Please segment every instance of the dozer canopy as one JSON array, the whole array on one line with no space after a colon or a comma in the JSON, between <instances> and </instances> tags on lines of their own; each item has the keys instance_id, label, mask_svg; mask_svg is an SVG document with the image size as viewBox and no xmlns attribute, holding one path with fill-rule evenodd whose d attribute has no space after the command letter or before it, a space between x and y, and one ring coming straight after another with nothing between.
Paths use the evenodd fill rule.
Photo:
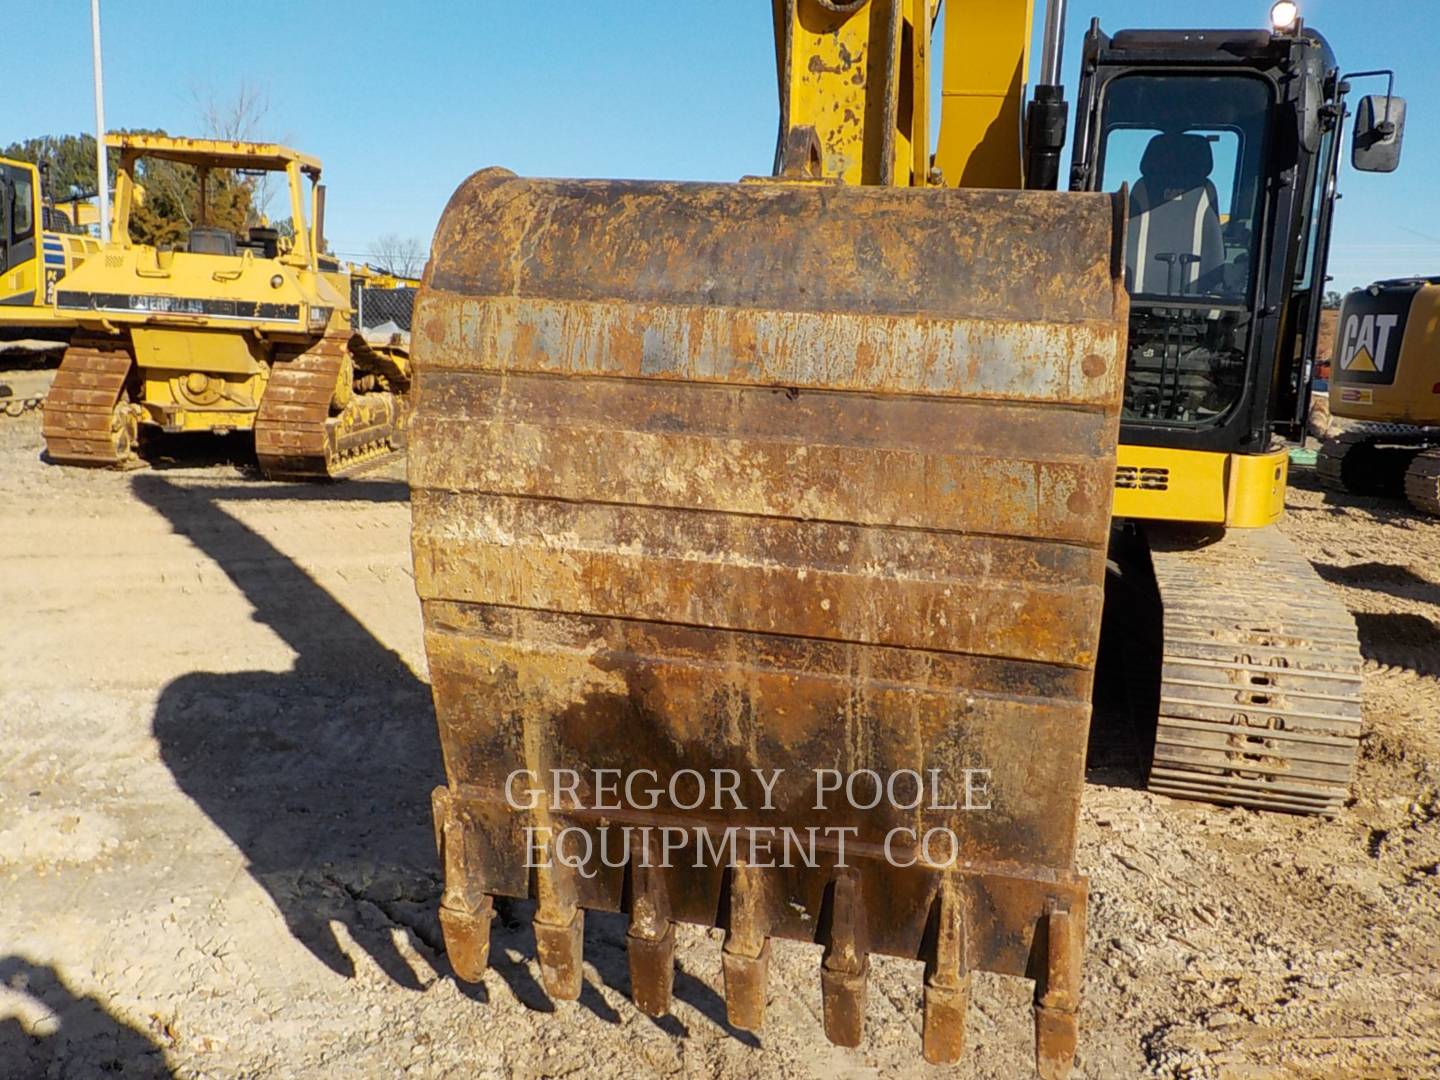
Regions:
<instances>
[{"instance_id":1,"label":"dozer canopy","mask_svg":"<svg viewBox=\"0 0 1440 1080\"><path fill-rule=\"evenodd\" d=\"M434 802L447 882L441 917L456 973L477 980L485 966L493 896L534 897L537 947L547 990L563 999L580 993L583 908L628 912L635 1001L653 1014L669 1004L675 921L725 928L725 990L732 1023L753 1029L762 1021L770 937L821 944L826 1033L842 1045L859 1043L869 952L926 961L925 1056L952 1061L960 1049L970 970L1027 975L1037 981L1037 1039L1046 1075L1063 1073L1073 1052L1087 886L1073 862L1111 503L1125 321L1119 197L772 182L729 184L533 180L487 169L462 185L443 215L414 317L418 407L410 439L414 560L447 774Z\"/></svg>"},{"instance_id":2,"label":"dozer canopy","mask_svg":"<svg viewBox=\"0 0 1440 1080\"><path fill-rule=\"evenodd\" d=\"M109 133L105 136L107 147L135 157L145 157L176 162L198 168L227 168L258 171L283 171L292 163L297 164L305 175L318 180L322 166L318 159L279 144L207 139L184 138L154 135Z\"/></svg>"}]
</instances>

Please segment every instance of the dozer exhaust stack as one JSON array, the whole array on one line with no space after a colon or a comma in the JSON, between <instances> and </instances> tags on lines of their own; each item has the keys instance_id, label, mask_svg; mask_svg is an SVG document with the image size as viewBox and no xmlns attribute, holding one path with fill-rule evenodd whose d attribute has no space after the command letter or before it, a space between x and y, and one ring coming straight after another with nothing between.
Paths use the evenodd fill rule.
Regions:
<instances>
[{"instance_id":1,"label":"dozer exhaust stack","mask_svg":"<svg viewBox=\"0 0 1440 1080\"><path fill-rule=\"evenodd\" d=\"M635 1001L650 1014L669 1007L676 922L724 928L724 995L735 1026L761 1026L772 937L818 944L826 1035L836 1044L859 1044L871 953L924 961L924 1056L950 1062L960 1054L972 970L1033 978L1039 1070L1063 1076L1074 1054L1087 888L1074 860L1111 502L1127 308L1119 271L1121 199L1100 194L863 188L804 181L724 184L532 180L491 168L465 182L442 216L415 316L416 403L410 456L414 561L446 770L433 802L446 882L441 915L448 952L460 979L483 978L494 897L534 898L537 954L548 993L569 1000L581 992L583 910L626 911Z\"/></svg>"}]
</instances>

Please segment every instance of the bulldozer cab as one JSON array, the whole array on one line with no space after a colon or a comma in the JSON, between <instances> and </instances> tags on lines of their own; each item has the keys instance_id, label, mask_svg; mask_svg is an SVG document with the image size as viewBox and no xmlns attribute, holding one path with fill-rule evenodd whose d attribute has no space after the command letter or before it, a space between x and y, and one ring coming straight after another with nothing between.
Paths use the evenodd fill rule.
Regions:
<instances>
[{"instance_id":1,"label":"bulldozer cab","mask_svg":"<svg viewBox=\"0 0 1440 1080\"><path fill-rule=\"evenodd\" d=\"M323 209L323 189L319 184L321 162L282 145L143 135L111 135L107 136L107 146L119 152L120 162L112 233L118 244L130 244L129 228L139 163L143 161L167 161L193 169L199 187L193 198L193 220L182 250L195 254L236 256L247 250L262 258L278 258L314 269L323 245L320 220ZM282 244L280 233L266 224L249 227L242 234L222 222L210 221L215 175L229 172L253 177L270 172L285 175L291 221L295 227L288 243Z\"/></svg>"},{"instance_id":2,"label":"bulldozer cab","mask_svg":"<svg viewBox=\"0 0 1440 1080\"><path fill-rule=\"evenodd\" d=\"M1072 190L1131 190L1124 273L1132 299L1121 441L1174 449L1254 454L1265 450L1273 434L1299 437L1308 405L1306 370L1315 353L1347 87L1325 38L1298 23L1282 30L1126 30L1109 37L1093 22L1085 41L1071 180Z\"/></svg>"},{"instance_id":3,"label":"bulldozer cab","mask_svg":"<svg viewBox=\"0 0 1440 1080\"><path fill-rule=\"evenodd\" d=\"M322 255L324 191L319 160L282 145L149 135L110 134L106 142L118 158L111 236L103 265L94 263L66 276L57 289L57 308L85 324L115 323L220 328L246 324L267 335L302 337L319 333L348 314L348 287L334 259ZM219 213L222 192L234 192L242 178L266 174L284 176L292 233L286 238L255 215L260 208L230 201L228 213ZM170 199L187 215L188 228L168 242L140 243L131 234L141 184L147 200ZM184 167L180 176L151 177L141 162L167 162Z\"/></svg>"}]
</instances>

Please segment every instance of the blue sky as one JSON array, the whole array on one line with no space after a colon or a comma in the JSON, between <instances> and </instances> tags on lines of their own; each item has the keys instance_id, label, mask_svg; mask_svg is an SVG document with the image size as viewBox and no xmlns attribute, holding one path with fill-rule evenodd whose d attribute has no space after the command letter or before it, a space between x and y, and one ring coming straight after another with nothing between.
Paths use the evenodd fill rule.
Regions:
<instances>
[{"instance_id":1,"label":"blue sky","mask_svg":"<svg viewBox=\"0 0 1440 1080\"><path fill-rule=\"evenodd\" d=\"M266 137L286 141L323 159L328 187L327 233L338 252L360 258L381 233L412 235L427 243L447 198L469 171L498 163L523 174L728 179L769 170L777 113L769 7L763 0L475 0L471 3L265 0L103 0L107 118L110 127L162 127L175 134L199 134L196 98L232 96L243 79L269 93ZM1301 0L1306 21L1328 36L1345 70L1390 66L1411 108L1401 169L1391 176L1359 176L1345 167L1331 268L1339 288L1383 277L1440 270L1440 19L1438 0ZM0 119L0 144L34 135L92 130L88 0L7 3L6 40L36 44L21 50L44 77L11 79ZM1192 18L1214 27L1264 26L1269 0L1162 3L1157 0L1070 0L1065 69L1071 97L1080 41L1091 14L1110 32L1128 26L1179 26Z\"/></svg>"}]
</instances>

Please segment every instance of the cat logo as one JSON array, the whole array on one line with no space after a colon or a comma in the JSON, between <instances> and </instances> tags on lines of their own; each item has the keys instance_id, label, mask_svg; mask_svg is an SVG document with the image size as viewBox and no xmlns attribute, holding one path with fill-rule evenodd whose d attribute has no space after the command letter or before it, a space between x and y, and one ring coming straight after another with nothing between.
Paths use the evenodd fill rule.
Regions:
<instances>
[{"instance_id":1,"label":"cat logo","mask_svg":"<svg viewBox=\"0 0 1440 1080\"><path fill-rule=\"evenodd\" d=\"M1390 336L1399 321L1399 316L1395 314L1351 314L1346 320L1341 338L1340 363L1341 370L1355 372L1384 373L1387 361L1387 347Z\"/></svg>"}]
</instances>

